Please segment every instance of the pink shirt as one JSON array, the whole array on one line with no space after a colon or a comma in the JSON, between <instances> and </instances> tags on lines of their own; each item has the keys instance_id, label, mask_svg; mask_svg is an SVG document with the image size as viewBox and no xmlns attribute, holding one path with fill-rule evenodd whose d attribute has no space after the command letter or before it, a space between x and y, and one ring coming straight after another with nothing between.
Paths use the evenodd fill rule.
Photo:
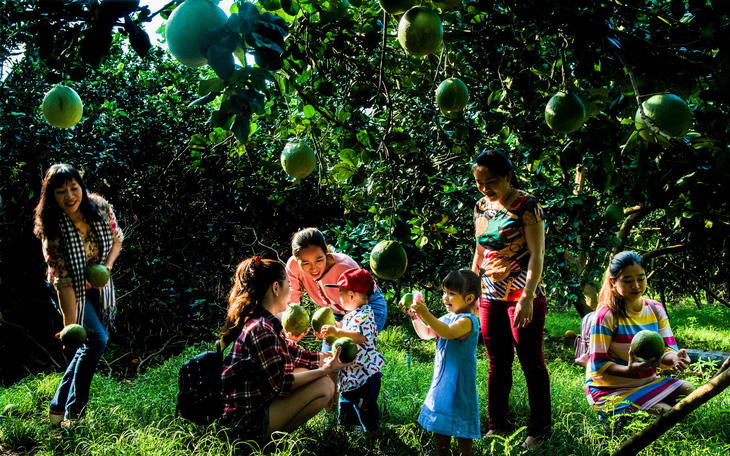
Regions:
<instances>
[{"instance_id":1,"label":"pink shirt","mask_svg":"<svg viewBox=\"0 0 730 456\"><path fill-rule=\"evenodd\" d=\"M357 263L346 254L338 253L328 253L327 255L331 257L335 260L335 264L318 280L314 279L308 274L302 272L294 256L290 257L286 265L286 271L290 281L291 289L290 303L299 303L304 289L311 299L318 305L324 307L330 307L335 314L344 315L349 312L340 306L340 301L339 288L335 287L325 287L324 284L336 284L341 274L349 269L359 267Z\"/></svg>"}]
</instances>

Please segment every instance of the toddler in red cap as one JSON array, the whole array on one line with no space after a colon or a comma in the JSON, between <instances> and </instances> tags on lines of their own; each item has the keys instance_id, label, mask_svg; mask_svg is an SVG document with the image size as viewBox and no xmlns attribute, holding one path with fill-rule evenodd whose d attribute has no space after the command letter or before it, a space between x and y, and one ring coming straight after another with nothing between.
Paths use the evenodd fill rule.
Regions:
<instances>
[{"instance_id":1,"label":"toddler in red cap","mask_svg":"<svg viewBox=\"0 0 730 456\"><path fill-rule=\"evenodd\" d=\"M339 424L347 426L360 426L372 437L376 437L379 424L379 412L377 403L381 382L381 370L384 360L382 354L376 349L377 331L373 309L369 303L369 298L375 291L375 284L370 272L361 268L352 268L342 273L336 284L326 285L339 287L341 306L349 312L334 326L327 325L323 326L319 335L323 337L350 337L358 346L358 352L354 363L340 370L339 379L340 400L339 409Z\"/></svg>"}]
</instances>

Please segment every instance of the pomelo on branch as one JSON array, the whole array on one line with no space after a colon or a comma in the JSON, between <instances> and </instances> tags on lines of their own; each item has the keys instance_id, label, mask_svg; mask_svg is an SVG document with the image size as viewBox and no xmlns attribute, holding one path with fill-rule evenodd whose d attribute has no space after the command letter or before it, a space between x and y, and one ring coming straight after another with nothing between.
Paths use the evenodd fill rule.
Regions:
<instances>
[{"instance_id":1,"label":"pomelo on branch","mask_svg":"<svg viewBox=\"0 0 730 456\"><path fill-rule=\"evenodd\" d=\"M311 320L312 329L317 333L321 332L322 326L327 325L334 326L336 321L334 314L331 308L327 307L322 307L313 313Z\"/></svg>"},{"instance_id":2,"label":"pomelo on branch","mask_svg":"<svg viewBox=\"0 0 730 456\"><path fill-rule=\"evenodd\" d=\"M226 24L228 19L225 13L221 8L207 0L186 0L173 11L167 22L165 30L165 36L170 53L181 63L190 67L199 67L207 64L207 58L201 51L203 37L208 29Z\"/></svg>"},{"instance_id":3,"label":"pomelo on branch","mask_svg":"<svg viewBox=\"0 0 730 456\"><path fill-rule=\"evenodd\" d=\"M289 332L294 336L298 336L303 333L308 329L310 321L309 315L302 305L293 304L289 304L284 312L282 316L282 324L285 330Z\"/></svg>"},{"instance_id":4,"label":"pomelo on branch","mask_svg":"<svg viewBox=\"0 0 730 456\"><path fill-rule=\"evenodd\" d=\"M646 360L653 358L658 362L660 361L665 349L665 344L663 338L658 332L647 330L642 330L633 336L630 347L633 355Z\"/></svg>"},{"instance_id":5,"label":"pomelo on branch","mask_svg":"<svg viewBox=\"0 0 730 456\"><path fill-rule=\"evenodd\" d=\"M435 11L430 8L422 6L415 6L404 13L399 22L398 31L398 40L405 51L409 54L416 56L423 56L431 54L437 51L442 44L443 36L443 25L441 19Z\"/></svg>"},{"instance_id":6,"label":"pomelo on branch","mask_svg":"<svg viewBox=\"0 0 730 456\"><path fill-rule=\"evenodd\" d=\"M314 151L304 142L295 140L287 143L281 155L281 163L284 170L289 176L299 179L306 177L314 171L316 162L316 157Z\"/></svg>"},{"instance_id":7,"label":"pomelo on branch","mask_svg":"<svg viewBox=\"0 0 730 456\"><path fill-rule=\"evenodd\" d=\"M83 113L83 104L81 99L75 90L66 86L58 85L48 92L45 95L41 106L44 118L51 125L58 128L66 129L72 127L80 121Z\"/></svg>"},{"instance_id":8,"label":"pomelo on branch","mask_svg":"<svg viewBox=\"0 0 730 456\"><path fill-rule=\"evenodd\" d=\"M440 83L440 84L436 90L436 102L442 112L450 112L461 111L467 106L469 99L468 89L465 83L458 78L448 78Z\"/></svg>"},{"instance_id":9,"label":"pomelo on branch","mask_svg":"<svg viewBox=\"0 0 730 456\"><path fill-rule=\"evenodd\" d=\"M332 345L333 352L335 352L338 348L342 348L339 356L339 360L344 363L348 363L354 360L357 356L358 351L358 347L351 338L347 337L341 337L336 339Z\"/></svg>"},{"instance_id":10,"label":"pomelo on branch","mask_svg":"<svg viewBox=\"0 0 730 456\"><path fill-rule=\"evenodd\" d=\"M546 106L545 111L545 118L548 125L552 130L561 133L571 133L581 128L587 119L586 114L585 105L575 93L571 92L559 92L551 97Z\"/></svg>"},{"instance_id":11,"label":"pomelo on branch","mask_svg":"<svg viewBox=\"0 0 730 456\"><path fill-rule=\"evenodd\" d=\"M605 215L608 221L613 224L616 224L622 221L624 217L624 210L619 204L615 203L610 203L606 208Z\"/></svg>"},{"instance_id":12,"label":"pomelo on branch","mask_svg":"<svg viewBox=\"0 0 730 456\"><path fill-rule=\"evenodd\" d=\"M643 102L642 104L645 115L653 122L655 127L668 136L672 138L676 138L684 136L689 130L692 125L692 113L686 102L676 95L672 94L659 94L651 97ZM642 118L640 110L638 108L635 117L635 125L641 137L645 140L652 143L668 144L667 139L660 135L652 131Z\"/></svg>"},{"instance_id":13,"label":"pomelo on branch","mask_svg":"<svg viewBox=\"0 0 730 456\"><path fill-rule=\"evenodd\" d=\"M64 327L60 333L59 338L65 347L75 351L85 343L87 339L87 332L83 326L76 324L72 324Z\"/></svg>"},{"instance_id":14,"label":"pomelo on branch","mask_svg":"<svg viewBox=\"0 0 730 456\"><path fill-rule=\"evenodd\" d=\"M396 15L401 14L405 12L417 4L417 0L378 0L380 5L383 10L392 15Z\"/></svg>"},{"instance_id":15,"label":"pomelo on branch","mask_svg":"<svg viewBox=\"0 0 730 456\"><path fill-rule=\"evenodd\" d=\"M395 280L401 277L405 272L408 264L406 252L398 241L388 240L384 240L377 244L370 253L370 266L374 273L379 277L386 280Z\"/></svg>"},{"instance_id":16,"label":"pomelo on branch","mask_svg":"<svg viewBox=\"0 0 730 456\"><path fill-rule=\"evenodd\" d=\"M87 268L86 273L86 279L92 286L96 288L103 287L108 282L109 278L109 272L106 266L99 264L95 264Z\"/></svg>"}]
</instances>

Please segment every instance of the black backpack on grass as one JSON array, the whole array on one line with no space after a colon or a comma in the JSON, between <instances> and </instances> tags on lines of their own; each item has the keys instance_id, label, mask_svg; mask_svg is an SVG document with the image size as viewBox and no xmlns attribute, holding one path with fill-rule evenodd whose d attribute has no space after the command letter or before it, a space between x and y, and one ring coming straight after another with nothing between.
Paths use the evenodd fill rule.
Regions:
<instances>
[{"instance_id":1,"label":"black backpack on grass","mask_svg":"<svg viewBox=\"0 0 730 456\"><path fill-rule=\"evenodd\" d=\"M204 352L185 362L180 369L178 376L179 391L177 396L176 415L198 424L209 424L222 416L223 408L222 382L221 377L223 358L220 341L216 341L216 350Z\"/></svg>"}]
</instances>

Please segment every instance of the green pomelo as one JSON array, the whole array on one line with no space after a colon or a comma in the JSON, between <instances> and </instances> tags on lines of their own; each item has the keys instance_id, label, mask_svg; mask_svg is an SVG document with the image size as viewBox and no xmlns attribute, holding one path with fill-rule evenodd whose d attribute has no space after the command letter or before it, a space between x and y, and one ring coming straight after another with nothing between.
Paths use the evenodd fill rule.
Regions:
<instances>
[{"instance_id":1,"label":"green pomelo","mask_svg":"<svg viewBox=\"0 0 730 456\"><path fill-rule=\"evenodd\" d=\"M427 7L421 6L411 8L404 13L399 22L398 31L398 40L405 51L409 54L416 56L423 56L431 54L437 51L441 46L443 39L443 25L441 19L436 12Z\"/></svg>"},{"instance_id":2,"label":"green pomelo","mask_svg":"<svg viewBox=\"0 0 730 456\"><path fill-rule=\"evenodd\" d=\"M581 128L587 119L585 105L575 93L569 92L557 92L548 102L545 109L545 118L548 125L552 130L561 133L571 133Z\"/></svg>"},{"instance_id":3,"label":"green pomelo","mask_svg":"<svg viewBox=\"0 0 730 456\"><path fill-rule=\"evenodd\" d=\"M623 208L619 205L615 203L611 203L606 209L605 213L606 219L610 222L614 224L618 223L622 221L624 217L624 212Z\"/></svg>"},{"instance_id":4,"label":"green pomelo","mask_svg":"<svg viewBox=\"0 0 730 456\"><path fill-rule=\"evenodd\" d=\"M103 287L108 282L109 278L109 272L107 268L103 265L99 264L95 264L86 269L86 279L92 286L96 288Z\"/></svg>"},{"instance_id":5,"label":"green pomelo","mask_svg":"<svg viewBox=\"0 0 730 456\"><path fill-rule=\"evenodd\" d=\"M72 324L64 327L59 336L60 339L64 346L74 351L83 345L87 339L87 333L83 326L76 324Z\"/></svg>"},{"instance_id":6,"label":"green pomelo","mask_svg":"<svg viewBox=\"0 0 730 456\"><path fill-rule=\"evenodd\" d=\"M311 321L311 324L314 331L318 333L321 332L321 328L325 325L334 326L336 321L334 314L331 308L327 307L322 307L313 314ZM328 345L332 345L329 342Z\"/></svg>"},{"instance_id":7,"label":"green pomelo","mask_svg":"<svg viewBox=\"0 0 730 456\"><path fill-rule=\"evenodd\" d=\"M306 143L299 141L289 141L285 147L281 155L281 163L284 170L289 176L299 179L306 177L314 171L316 162L316 157L314 152Z\"/></svg>"},{"instance_id":8,"label":"green pomelo","mask_svg":"<svg viewBox=\"0 0 730 456\"><path fill-rule=\"evenodd\" d=\"M457 78L448 78L439 85L436 91L436 102L440 109L448 112L461 111L467 106L469 99L468 89L464 82Z\"/></svg>"},{"instance_id":9,"label":"green pomelo","mask_svg":"<svg viewBox=\"0 0 730 456\"><path fill-rule=\"evenodd\" d=\"M352 361L356 358L358 351L358 347L351 338L347 337L340 337L332 344L332 348L333 352L337 350L338 346L342 348L340 353L339 360L344 363L348 363Z\"/></svg>"},{"instance_id":10,"label":"green pomelo","mask_svg":"<svg viewBox=\"0 0 730 456\"><path fill-rule=\"evenodd\" d=\"M672 94L660 94L651 97L642 103L645 115L654 123L654 126L667 135L673 138L682 137L687 133L692 125L692 113L686 102L676 95ZM653 132L646 124L642 118L640 110L638 108L635 117L635 125L641 137L645 140L653 143L668 144L668 141L663 137Z\"/></svg>"},{"instance_id":11,"label":"green pomelo","mask_svg":"<svg viewBox=\"0 0 730 456\"><path fill-rule=\"evenodd\" d=\"M392 15L396 15L401 14L405 12L417 4L417 0L378 0L380 5L383 10Z\"/></svg>"},{"instance_id":12,"label":"green pomelo","mask_svg":"<svg viewBox=\"0 0 730 456\"><path fill-rule=\"evenodd\" d=\"M80 121L83 113L83 103L76 91L68 87L59 85L55 87L45 95L41 106L44 118L51 125L55 127L64 129L72 127Z\"/></svg>"},{"instance_id":13,"label":"green pomelo","mask_svg":"<svg viewBox=\"0 0 730 456\"><path fill-rule=\"evenodd\" d=\"M335 336L327 336L325 339L326 344L330 346L331 347L337 339L337 337Z\"/></svg>"},{"instance_id":14,"label":"green pomelo","mask_svg":"<svg viewBox=\"0 0 730 456\"><path fill-rule=\"evenodd\" d=\"M410 292L406 293L405 293L399 302L399 304L407 309L413 304L414 300L414 294Z\"/></svg>"},{"instance_id":15,"label":"green pomelo","mask_svg":"<svg viewBox=\"0 0 730 456\"><path fill-rule=\"evenodd\" d=\"M298 336L303 333L308 329L310 321L309 315L302 305L290 304L282 315L282 322L284 329L293 335Z\"/></svg>"},{"instance_id":16,"label":"green pomelo","mask_svg":"<svg viewBox=\"0 0 730 456\"><path fill-rule=\"evenodd\" d=\"M371 252L370 259L370 266L374 273L379 277L386 280L395 280L401 277L405 273L408 263L406 252L398 241L386 240L377 244Z\"/></svg>"},{"instance_id":17,"label":"green pomelo","mask_svg":"<svg viewBox=\"0 0 730 456\"><path fill-rule=\"evenodd\" d=\"M647 330L641 330L633 338L630 345L633 355L645 360L653 358L657 361L660 361L665 349L664 341L662 337L658 332Z\"/></svg>"},{"instance_id":18,"label":"green pomelo","mask_svg":"<svg viewBox=\"0 0 730 456\"><path fill-rule=\"evenodd\" d=\"M201 51L204 35L209 28L225 25L228 19L225 13L221 8L207 0L186 0L172 12L167 22L165 30L165 36L170 53L181 63L190 67L200 67L207 64L207 58Z\"/></svg>"}]
</instances>

